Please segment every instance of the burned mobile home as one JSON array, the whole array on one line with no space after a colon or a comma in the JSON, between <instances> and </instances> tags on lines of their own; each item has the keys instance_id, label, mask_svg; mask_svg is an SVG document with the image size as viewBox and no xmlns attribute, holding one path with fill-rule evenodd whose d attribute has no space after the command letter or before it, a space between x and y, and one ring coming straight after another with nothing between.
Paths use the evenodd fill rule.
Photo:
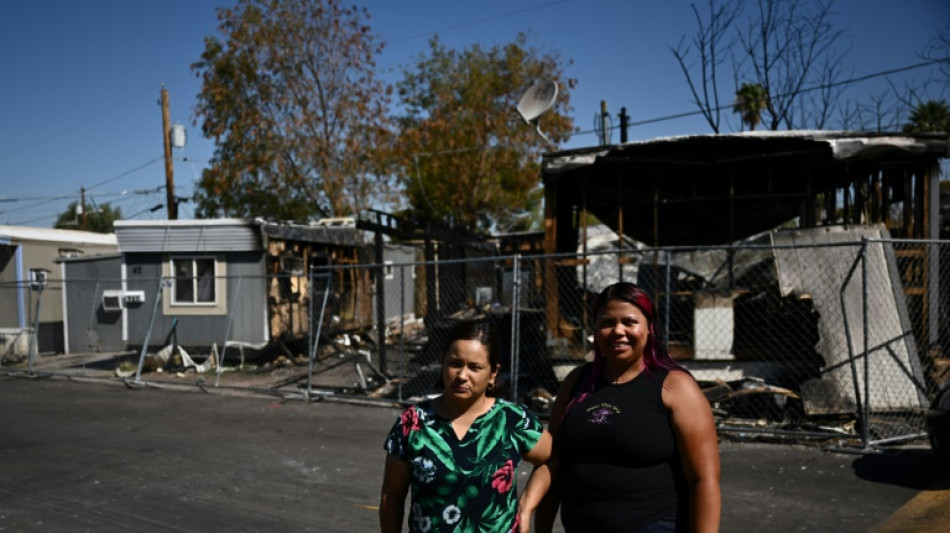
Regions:
<instances>
[{"instance_id":1,"label":"burned mobile home","mask_svg":"<svg viewBox=\"0 0 950 533\"><path fill-rule=\"evenodd\" d=\"M547 255L578 254L580 261L545 262L542 284L548 288L544 314L547 330L576 344L585 342L583 332L596 279L628 279L653 293L662 311L664 335L673 353L701 379L733 383L742 389L758 377L780 388L782 399L768 393L766 401L784 405L787 395L801 395L804 414L919 412L941 379L934 370L945 367L949 356L947 264L932 241L939 238L939 162L949 154L947 136L932 134L876 134L857 132L789 131L676 137L551 153L543 158L546 219L544 250ZM593 216L617 236L610 256L599 256L588 246Z\"/></svg>"},{"instance_id":2,"label":"burned mobile home","mask_svg":"<svg viewBox=\"0 0 950 533\"><path fill-rule=\"evenodd\" d=\"M120 255L104 266L92 260L63 262L67 289L63 303L71 318L66 341L72 352L93 352L124 349L160 348L170 341L207 353L212 346L234 345L236 349L263 347L276 342L291 344L306 340L311 330L309 271L311 267L364 263L372 252L353 225L332 222L308 225L239 219L157 221L117 221L115 227ZM359 328L372 321L372 304L369 273L352 270L330 270L334 291L328 316L342 328Z\"/></svg>"}]
</instances>

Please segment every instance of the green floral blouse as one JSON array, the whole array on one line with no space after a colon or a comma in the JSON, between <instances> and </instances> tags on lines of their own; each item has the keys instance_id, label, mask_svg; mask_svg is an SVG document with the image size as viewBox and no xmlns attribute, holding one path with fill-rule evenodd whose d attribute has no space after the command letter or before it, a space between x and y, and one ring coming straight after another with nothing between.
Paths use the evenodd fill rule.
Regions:
<instances>
[{"instance_id":1,"label":"green floral blouse","mask_svg":"<svg viewBox=\"0 0 950 533\"><path fill-rule=\"evenodd\" d=\"M436 416L430 400L404 410L388 435L384 447L386 451L399 459L410 463L412 492L409 524L410 532L466 532L497 533L513 531L517 524L516 470L523 454L531 450L541 437L542 424L522 406L498 398L489 411L477 418L463 438L459 441L449 421Z\"/></svg>"}]
</instances>

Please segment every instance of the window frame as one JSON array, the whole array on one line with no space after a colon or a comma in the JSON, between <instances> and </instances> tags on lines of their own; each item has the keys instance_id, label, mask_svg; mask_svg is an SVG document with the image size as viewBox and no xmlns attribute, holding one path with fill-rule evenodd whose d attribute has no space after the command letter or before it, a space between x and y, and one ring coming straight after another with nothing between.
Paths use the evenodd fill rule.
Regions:
<instances>
[{"instance_id":1,"label":"window frame","mask_svg":"<svg viewBox=\"0 0 950 533\"><path fill-rule=\"evenodd\" d=\"M218 287L218 259L212 255L177 255L170 257L170 270L172 274L172 285L170 293L170 302L173 307L184 307L211 308L218 305L219 292ZM187 261L191 262L192 284L191 290L192 300L188 301L179 300L179 278L176 265ZM199 300L201 286L204 276L198 275L198 261L211 261L212 275L211 288L213 292L213 298L207 302Z\"/></svg>"},{"instance_id":2,"label":"window frame","mask_svg":"<svg viewBox=\"0 0 950 533\"><path fill-rule=\"evenodd\" d=\"M228 268L225 254L203 253L177 253L175 254L165 254L162 261L162 276L166 279L172 279L171 283L165 284L162 290L162 311L165 316L214 315L227 315L228 290L227 275ZM215 298L213 302L178 301L176 291L176 273L174 269L177 262L185 260L194 260L209 259L213 261L214 269L213 289ZM201 278L193 277L193 281L196 282ZM197 283L193 288L197 292ZM193 262L192 268L196 267Z\"/></svg>"}]
</instances>

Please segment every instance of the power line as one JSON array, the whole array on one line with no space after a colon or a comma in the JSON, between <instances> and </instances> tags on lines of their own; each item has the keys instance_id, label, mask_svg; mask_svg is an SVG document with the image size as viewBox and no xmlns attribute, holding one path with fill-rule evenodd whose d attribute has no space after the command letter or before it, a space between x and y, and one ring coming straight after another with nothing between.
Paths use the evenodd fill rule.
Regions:
<instances>
[{"instance_id":1,"label":"power line","mask_svg":"<svg viewBox=\"0 0 950 533\"><path fill-rule=\"evenodd\" d=\"M156 86L152 85L146 89L125 100L92 115L87 118L28 144L2 154L0 154L0 160L4 159L9 156L25 151L58 136L82 126L140 97L148 92L155 90Z\"/></svg>"},{"instance_id":2,"label":"power line","mask_svg":"<svg viewBox=\"0 0 950 533\"><path fill-rule=\"evenodd\" d=\"M93 185L85 188L86 192L91 192L96 188L124 177L155 163L162 160L162 157L158 157L124 172ZM67 194L53 195L36 195L16 197L7 197L9 196L0 197L0 201L20 201L43 200L54 200L67 198L71 198L77 195L78 191ZM124 193L97 193L98 195L111 194L126 194ZM163 189L165 184L158 187ZM134 191L137 193L140 191Z\"/></svg>"},{"instance_id":3,"label":"power line","mask_svg":"<svg viewBox=\"0 0 950 533\"><path fill-rule=\"evenodd\" d=\"M115 208L119 208L121 203L130 203L127 210L135 210L149 202L149 198L161 193L164 185L147 190L136 190L131 193L110 193L89 195L87 199L87 205L98 207L95 197L101 199L105 196L120 196L117 200L104 202ZM15 225L28 225L45 220L55 221L66 209L56 213L33 217L5 223ZM0 215L6 215L11 212L26 211L39 207L45 210L49 208L49 197L44 197L42 201L10 210L0 211ZM55 197L58 199L74 199L76 195ZM123 215L122 219L132 218Z\"/></svg>"},{"instance_id":4,"label":"power line","mask_svg":"<svg viewBox=\"0 0 950 533\"><path fill-rule=\"evenodd\" d=\"M67 199L76 197L78 193L68 193L70 194L48 195L36 195L16 197L4 197L0 198L0 201L8 202L27 201L40 201L44 203L53 200ZM11 210L0 210L0 213L8 211L13 211Z\"/></svg>"},{"instance_id":5,"label":"power line","mask_svg":"<svg viewBox=\"0 0 950 533\"><path fill-rule=\"evenodd\" d=\"M67 194L47 195L40 195L5 197L0 198L0 201L7 202L32 201L41 201L45 203L51 200L71 199L77 197L80 193L75 192ZM96 192L95 195L99 197L110 197L135 195L152 194L161 191L165 186L161 185L153 189L139 189L132 191L118 191ZM0 213L8 211L13 210L0 210Z\"/></svg>"},{"instance_id":6,"label":"power line","mask_svg":"<svg viewBox=\"0 0 950 533\"><path fill-rule=\"evenodd\" d=\"M799 94L863 81L892 74L908 71L939 63L950 62L950 57L942 58L881 71L839 81L801 89ZM702 110L696 110L657 117L628 123L628 127L660 122L703 114ZM415 154L427 156L466 152L485 148L484 145L437 152ZM595 128L571 133L571 137L599 133ZM732 104L709 109L713 110L722 110L732 107ZM610 130L619 129L619 125L609 127Z\"/></svg>"},{"instance_id":7,"label":"power line","mask_svg":"<svg viewBox=\"0 0 950 533\"><path fill-rule=\"evenodd\" d=\"M0 209L0 216L8 216L13 213L27 212L20 216L29 216L29 212L39 210L48 211L51 201L68 199L69 200L77 200L77 192L66 195L50 195L4 198L5 201L13 201L34 202L27 205L22 205L9 209ZM96 196L100 199L111 198L105 202L116 208L121 203L133 201L133 205L136 201L143 202L155 195L161 193L165 186L164 184L151 189L115 192L104 192L88 195L87 204L96 205ZM43 220L54 220L65 211L65 207L54 214L48 214L6 223L16 225L26 225ZM78 206L78 200L74 202Z\"/></svg>"},{"instance_id":8,"label":"power line","mask_svg":"<svg viewBox=\"0 0 950 533\"><path fill-rule=\"evenodd\" d=\"M913 70L940 63L950 62L950 56L941 59L937 59L886 70L834 82L804 88L797 92L800 94L866 81L871 79ZM696 110L668 115L637 121L628 122L629 127L637 126L703 114L703 110ZM711 107L708 111L719 111L730 108L732 104ZM574 136L579 135L596 133L596 129L573 133ZM778 95L782 97L790 96L790 93ZM609 128L617 129L620 125Z\"/></svg>"},{"instance_id":9,"label":"power line","mask_svg":"<svg viewBox=\"0 0 950 533\"><path fill-rule=\"evenodd\" d=\"M154 212L164 208L165 207L164 203L161 203L141 210L131 215L123 217L123 219L128 220L134 219L139 216L144 214L147 212Z\"/></svg>"},{"instance_id":10,"label":"power line","mask_svg":"<svg viewBox=\"0 0 950 533\"><path fill-rule=\"evenodd\" d=\"M118 175L98 183L86 188L87 191L91 190L103 185L119 179L133 173L159 161L163 161L163 156L151 160L134 168L124 172Z\"/></svg>"}]
</instances>

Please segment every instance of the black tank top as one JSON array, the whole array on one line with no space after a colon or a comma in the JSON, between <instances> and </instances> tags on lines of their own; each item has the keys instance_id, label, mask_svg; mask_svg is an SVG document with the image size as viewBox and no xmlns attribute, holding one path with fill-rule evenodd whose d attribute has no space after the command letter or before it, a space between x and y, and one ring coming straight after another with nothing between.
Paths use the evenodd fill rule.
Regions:
<instances>
[{"instance_id":1,"label":"black tank top","mask_svg":"<svg viewBox=\"0 0 950 533\"><path fill-rule=\"evenodd\" d=\"M562 496L561 517L566 531L629 532L674 514L679 514L681 525L686 521L688 495L668 411L661 401L662 384L668 372L658 369L651 373L643 372L630 382L617 385L608 384L599 378L593 392L569 411L563 421L556 440L560 456ZM589 363L579 377L578 383L583 383L591 369Z\"/></svg>"}]
</instances>

